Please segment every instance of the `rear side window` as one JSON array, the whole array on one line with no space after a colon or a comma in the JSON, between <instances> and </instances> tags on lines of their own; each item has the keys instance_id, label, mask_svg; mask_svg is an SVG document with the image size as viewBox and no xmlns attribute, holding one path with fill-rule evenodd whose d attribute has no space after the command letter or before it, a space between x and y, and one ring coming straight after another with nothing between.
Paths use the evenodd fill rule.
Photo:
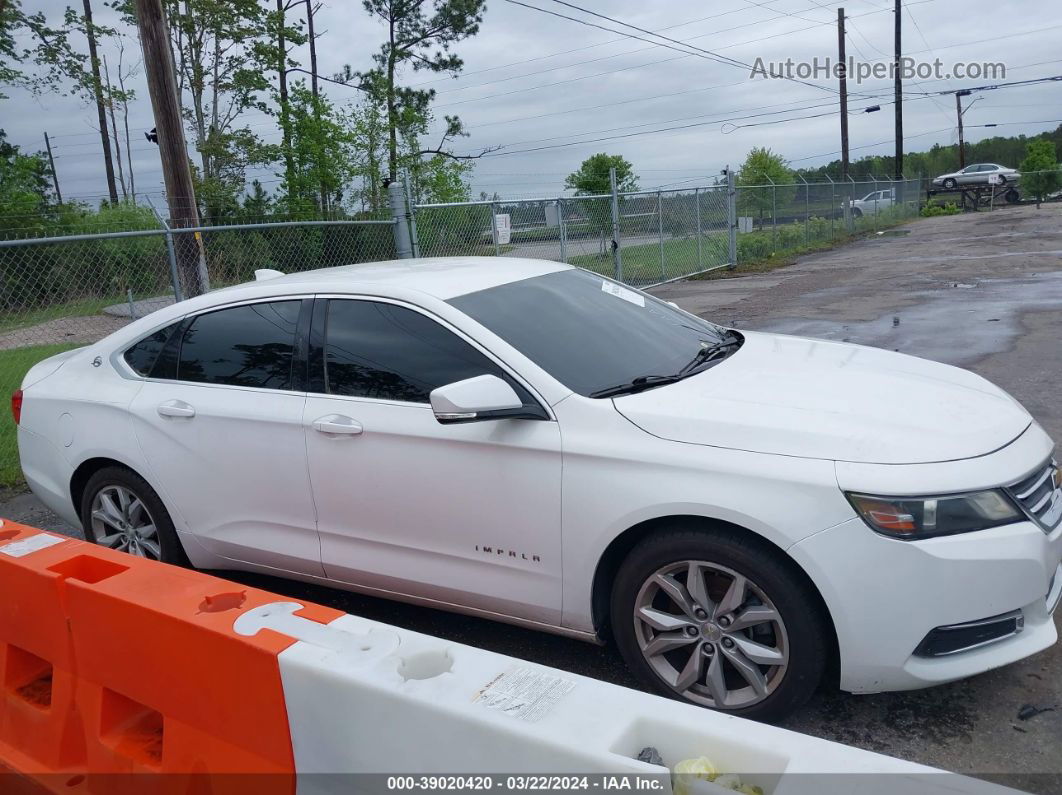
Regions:
<instances>
[{"instance_id":1,"label":"rear side window","mask_svg":"<svg viewBox=\"0 0 1062 795\"><path fill-rule=\"evenodd\" d=\"M534 401L525 389L511 381L497 365L462 339L426 316L404 307L371 301L338 299L328 301L324 354L327 391L332 394L409 402L428 403L430 391L437 387L484 374L496 375L510 382L526 405L534 405Z\"/></svg>"},{"instance_id":2,"label":"rear side window","mask_svg":"<svg viewBox=\"0 0 1062 795\"><path fill-rule=\"evenodd\" d=\"M128 365L139 375L148 377L154 365L170 336L178 324L176 323L159 330L141 340L125 351L124 358Z\"/></svg>"},{"instance_id":3,"label":"rear side window","mask_svg":"<svg viewBox=\"0 0 1062 795\"><path fill-rule=\"evenodd\" d=\"M181 341L177 372L177 380L196 382L286 390L291 388L296 332L301 304L297 299L240 306L200 315L193 320L185 332Z\"/></svg>"}]
</instances>

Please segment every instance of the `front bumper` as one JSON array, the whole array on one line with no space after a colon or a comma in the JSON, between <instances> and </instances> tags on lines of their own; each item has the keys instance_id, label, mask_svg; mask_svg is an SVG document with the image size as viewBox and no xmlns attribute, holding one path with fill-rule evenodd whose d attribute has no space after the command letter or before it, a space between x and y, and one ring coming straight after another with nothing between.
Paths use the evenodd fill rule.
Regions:
<instances>
[{"instance_id":1,"label":"front bumper","mask_svg":"<svg viewBox=\"0 0 1062 795\"><path fill-rule=\"evenodd\" d=\"M1027 521L983 531L911 542L890 539L875 533L857 518L812 536L793 546L789 551L818 585L834 621L840 653L840 685L843 690L860 693L914 689L961 679L1020 660L1054 644L1058 637L1051 610L1056 605L1062 574L1062 525L1048 535L1037 525ZM936 628L997 616L1021 609L1024 627L1016 634L973 649L939 657L918 656L915 651L930 632Z\"/></svg>"}]
</instances>

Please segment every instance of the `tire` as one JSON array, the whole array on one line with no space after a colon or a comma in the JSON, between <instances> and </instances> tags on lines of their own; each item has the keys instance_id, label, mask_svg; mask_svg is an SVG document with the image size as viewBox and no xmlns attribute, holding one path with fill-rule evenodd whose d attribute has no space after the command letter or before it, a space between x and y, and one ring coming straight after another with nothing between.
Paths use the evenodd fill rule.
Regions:
<instances>
[{"instance_id":1,"label":"tire","mask_svg":"<svg viewBox=\"0 0 1062 795\"><path fill-rule=\"evenodd\" d=\"M185 567L190 566L169 514L157 494L145 480L129 469L117 465L101 469L90 477L83 492L80 511L85 538L92 543L143 557Z\"/></svg>"},{"instance_id":2,"label":"tire","mask_svg":"<svg viewBox=\"0 0 1062 795\"><path fill-rule=\"evenodd\" d=\"M830 654L828 629L816 595L787 559L764 542L717 529L685 528L680 524L649 536L634 547L621 565L615 578L611 603L612 632L627 666L651 689L663 695L748 718L769 721L779 720L805 703L821 682ZM687 586L693 571L699 571L705 587L695 596ZM684 609L672 595L689 600Z\"/></svg>"},{"instance_id":3,"label":"tire","mask_svg":"<svg viewBox=\"0 0 1062 795\"><path fill-rule=\"evenodd\" d=\"M954 178L950 178L943 181L942 185L945 190L954 190L957 186L957 182Z\"/></svg>"},{"instance_id":4,"label":"tire","mask_svg":"<svg viewBox=\"0 0 1062 795\"><path fill-rule=\"evenodd\" d=\"M852 217L857 220L863 216L863 211L858 208L853 208L852 213Z\"/></svg>"}]
</instances>

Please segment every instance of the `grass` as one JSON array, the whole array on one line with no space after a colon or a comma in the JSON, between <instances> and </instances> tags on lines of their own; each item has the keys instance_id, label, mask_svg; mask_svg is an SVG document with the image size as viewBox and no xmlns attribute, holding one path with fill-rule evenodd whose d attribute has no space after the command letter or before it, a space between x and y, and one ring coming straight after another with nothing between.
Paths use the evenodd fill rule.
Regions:
<instances>
[{"instance_id":1,"label":"grass","mask_svg":"<svg viewBox=\"0 0 1062 795\"><path fill-rule=\"evenodd\" d=\"M34 365L43 359L78 346L69 344L53 344L0 351L0 393L6 399L18 389L26 372ZM12 488L22 486L23 480L18 460L16 426L10 413L5 411L0 420L0 488Z\"/></svg>"},{"instance_id":2,"label":"grass","mask_svg":"<svg viewBox=\"0 0 1062 795\"><path fill-rule=\"evenodd\" d=\"M775 229L769 227L738 235L738 267L733 270L723 268L693 277L699 279L733 278L752 273L763 273L792 264L799 256L831 249L876 232L911 221L913 217L893 216L882 213L877 218L859 218L852 233L845 231L841 223L818 218L812 220L806 234L804 222L781 224ZM666 238L663 244L663 264L659 242L622 247L623 279L636 284L652 284L725 263L728 255L726 235L711 233L702 236L700 266L696 267L698 260L696 237ZM585 254L570 257L568 263L609 276L615 275L611 254Z\"/></svg>"}]
</instances>

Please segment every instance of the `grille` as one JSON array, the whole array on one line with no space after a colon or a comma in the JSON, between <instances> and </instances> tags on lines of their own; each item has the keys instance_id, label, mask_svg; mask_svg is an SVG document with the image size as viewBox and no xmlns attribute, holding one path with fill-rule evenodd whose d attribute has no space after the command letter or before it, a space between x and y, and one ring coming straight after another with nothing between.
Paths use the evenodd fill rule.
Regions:
<instances>
[{"instance_id":1,"label":"grille","mask_svg":"<svg viewBox=\"0 0 1062 795\"><path fill-rule=\"evenodd\" d=\"M1040 524L1042 528L1049 531L1056 527L1062 519L1062 482L1058 466L1054 461L1050 461L1023 480L1011 486L1009 490L1014 498L1022 505L1026 512Z\"/></svg>"}]
</instances>

